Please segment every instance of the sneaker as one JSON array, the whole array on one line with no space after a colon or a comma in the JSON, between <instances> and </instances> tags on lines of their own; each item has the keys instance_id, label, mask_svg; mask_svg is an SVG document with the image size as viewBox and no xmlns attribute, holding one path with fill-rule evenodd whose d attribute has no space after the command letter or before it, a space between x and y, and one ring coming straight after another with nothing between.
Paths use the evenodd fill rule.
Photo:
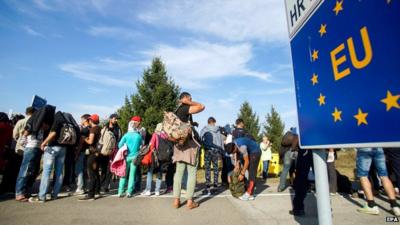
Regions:
<instances>
[{"instance_id":1,"label":"sneaker","mask_svg":"<svg viewBox=\"0 0 400 225\"><path fill-rule=\"evenodd\" d=\"M126 194L122 193L117 195L119 198L123 198L125 195Z\"/></svg>"},{"instance_id":2,"label":"sneaker","mask_svg":"<svg viewBox=\"0 0 400 225\"><path fill-rule=\"evenodd\" d=\"M392 208L392 210L395 216L398 217L400 216L400 208L397 206L396 206Z\"/></svg>"},{"instance_id":3,"label":"sneaker","mask_svg":"<svg viewBox=\"0 0 400 225\"><path fill-rule=\"evenodd\" d=\"M379 214L379 210L377 206L371 207L368 206L368 204L365 204L363 208L358 208L357 211L361 213L369 214L373 215L377 215Z\"/></svg>"},{"instance_id":4,"label":"sneaker","mask_svg":"<svg viewBox=\"0 0 400 225\"><path fill-rule=\"evenodd\" d=\"M75 190L77 191L74 192L74 195L82 195L86 192L82 189L79 188Z\"/></svg>"},{"instance_id":5,"label":"sneaker","mask_svg":"<svg viewBox=\"0 0 400 225\"><path fill-rule=\"evenodd\" d=\"M98 194L95 194L95 198L100 198L104 196L100 193L96 193Z\"/></svg>"},{"instance_id":6,"label":"sneaker","mask_svg":"<svg viewBox=\"0 0 400 225\"><path fill-rule=\"evenodd\" d=\"M168 187L165 192L165 194L172 193L173 192L173 188L172 187Z\"/></svg>"},{"instance_id":7,"label":"sneaker","mask_svg":"<svg viewBox=\"0 0 400 225\"><path fill-rule=\"evenodd\" d=\"M160 192L157 192L156 190L155 195L156 196L160 196Z\"/></svg>"},{"instance_id":8,"label":"sneaker","mask_svg":"<svg viewBox=\"0 0 400 225\"><path fill-rule=\"evenodd\" d=\"M46 202L38 197L31 197L30 199L29 197L29 202L32 203L42 203Z\"/></svg>"},{"instance_id":9,"label":"sneaker","mask_svg":"<svg viewBox=\"0 0 400 225\"><path fill-rule=\"evenodd\" d=\"M151 196L151 192L147 190L146 192L146 190L142 192L141 195L142 196Z\"/></svg>"},{"instance_id":10,"label":"sneaker","mask_svg":"<svg viewBox=\"0 0 400 225\"><path fill-rule=\"evenodd\" d=\"M83 197L78 199L78 201L94 201L95 199L95 197L90 197L87 195L86 195Z\"/></svg>"},{"instance_id":11,"label":"sneaker","mask_svg":"<svg viewBox=\"0 0 400 225\"><path fill-rule=\"evenodd\" d=\"M126 197L128 198L132 198L134 196L131 194L127 194Z\"/></svg>"},{"instance_id":12,"label":"sneaker","mask_svg":"<svg viewBox=\"0 0 400 225\"><path fill-rule=\"evenodd\" d=\"M240 200L245 201L249 201L250 199L249 200L250 196L246 191L242 196L239 197Z\"/></svg>"}]
</instances>

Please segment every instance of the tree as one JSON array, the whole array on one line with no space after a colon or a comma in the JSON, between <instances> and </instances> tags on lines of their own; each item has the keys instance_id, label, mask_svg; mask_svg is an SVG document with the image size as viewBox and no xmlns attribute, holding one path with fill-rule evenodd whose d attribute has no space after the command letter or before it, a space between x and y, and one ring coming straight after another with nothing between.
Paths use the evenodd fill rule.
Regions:
<instances>
[{"instance_id":1,"label":"tree","mask_svg":"<svg viewBox=\"0 0 400 225\"><path fill-rule=\"evenodd\" d=\"M254 114L252 108L248 101L246 101L241 105L239 115L238 113L238 118L239 118L243 119L245 126L245 130L250 134L259 142L261 139L260 135L259 137L260 131L259 118L254 111Z\"/></svg>"},{"instance_id":2,"label":"tree","mask_svg":"<svg viewBox=\"0 0 400 225\"><path fill-rule=\"evenodd\" d=\"M130 100L126 95L125 99L125 103L118 111L120 118L119 123L123 132L126 132L129 121L132 116L137 115L142 117L142 126L146 128L150 133L153 132L157 124L163 121L163 111L172 111L176 109L177 105L177 101L180 90L179 88L167 74L165 67L160 58L153 58L151 67L146 69L143 73L142 79L136 82L137 91L138 92L130 96Z\"/></svg>"},{"instance_id":3,"label":"tree","mask_svg":"<svg viewBox=\"0 0 400 225\"><path fill-rule=\"evenodd\" d=\"M276 153L277 152L279 152L281 142L285 126L280 117L279 113L275 110L274 106L271 106L271 112L267 114L266 118L266 122L264 125L264 130L263 135L268 136L269 139L272 143L272 151Z\"/></svg>"}]
</instances>

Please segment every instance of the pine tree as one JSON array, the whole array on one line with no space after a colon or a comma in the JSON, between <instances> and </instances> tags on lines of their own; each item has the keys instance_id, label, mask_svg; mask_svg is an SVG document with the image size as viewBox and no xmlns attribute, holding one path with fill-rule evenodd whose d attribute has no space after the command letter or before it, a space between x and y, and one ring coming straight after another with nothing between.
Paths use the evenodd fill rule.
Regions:
<instances>
[{"instance_id":1,"label":"pine tree","mask_svg":"<svg viewBox=\"0 0 400 225\"><path fill-rule=\"evenodd\" d=\"M162 122L164 111L171 111L175 110L180 89L172 80L167 74L165 67L160 58L154 58L151 67L145 70L141 80L137 81L136 85L137 89L137 92L129 97L131 98L125 97L125 103L118 111L121 118L119 122L122 130L126 133L128 122L132 116L137 115L142 117L142 126L146 128L150 133L153 132L158 123Z\"/></svg>"},{"instance_id":2,"label":"pine tree","mask_svg":"<svg viewBox=\"0 0 400 225\"><path fill-rule=\"evenodd\" d=\"M261 141L260 132L259 118L254 111L254 114L252 108L248 101L245 101L241 106L240 111L237 117L243 119L245 126L245 130L255 138L259 143L260 139Z\"/></svg>"},{"instance_id":3,"label":"pine tree","mask_svg":"<svg viewBox=\"0 0 400 225\"><path fill-rule=\"evenodd\" d=\"M266 118L266 122L264 125L264 130L263 135L266 135L272 143L272 151L276 153L277 152L279 152L281 142L284 130L284 126L285 126L280 117L279 113L275 110L274 106L271 106L271 112L267 114Z\"/></svg>"}]
</instances>

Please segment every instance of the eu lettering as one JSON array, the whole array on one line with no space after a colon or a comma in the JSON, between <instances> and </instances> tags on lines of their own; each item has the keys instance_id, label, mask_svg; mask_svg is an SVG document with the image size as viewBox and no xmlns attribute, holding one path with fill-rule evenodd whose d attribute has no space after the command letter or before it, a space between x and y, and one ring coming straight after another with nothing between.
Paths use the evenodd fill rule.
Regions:
<instances>
[{"instance_id":1,"label":"eu lettering","mask_svg":"<svg viewBox=\"0 0 400 225\"><path fill-rule=\"evenodd\" d=\"M354 68L358 69L362 69L366 67L371 61L373 56L373 53L370 40L368 33L367 27L363 27L360 31L364 52L364 58L360 60L357 55L353 40L353 38L351 37L347 39L347 45L350 57L351 62ZM346 55L344 54L338 57L338 54L344 51L346 47L344 43L340 44L340 45L330 52L331 60L335 81L339 80L351 74L350 68L346 68L339 72L339 66L347 61Z\"/></svg>"}]
</instances>

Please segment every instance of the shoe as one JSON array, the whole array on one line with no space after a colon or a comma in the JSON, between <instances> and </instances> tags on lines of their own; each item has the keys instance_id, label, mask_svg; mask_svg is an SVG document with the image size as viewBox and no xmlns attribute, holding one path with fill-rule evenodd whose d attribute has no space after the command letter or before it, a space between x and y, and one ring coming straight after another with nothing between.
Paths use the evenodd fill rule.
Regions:
<instances>
[{"instance_id":1,"label":"shoe","mask_svg":"<svg viewBox=\"0 0 400 225\"><path fill-rule=\"evenodd\" d=\"M357 211L361 213L369 214L374 215L379 215L379 210L377 206L371 207L368 206L368 204L365 204L363 208L358 208Z\"/></svg>"},{"instance_id":2,"label":"shoe","mask_svg":"<svg viewBox=\"0 0 400 225\"><path fill-rule=\"evenodd\" d=\"M396 206L392 208L392 211L396 217L399 217L400 215L400 208L397 206Z\"/></svg>"},{"instance_id":3,"label":"shoe","mask_svg":"<svg viewBox=\"0 0 400 225\"><path fill-rule=\"evenodd\" d=\"M146 192L146 190L140 194L142 195L140 196L151 196L151 192L147 190Z\"/></svg>"},{"instance_id":4,"label":"shoe","mask_svg":"<svg viewBox=\"0 0 400 225\"><path fill-rule=\"evenodd\" d=\"M23 195L17 195L15 199L17 201L23 202L27 202L29 200Z\"/></svg>"},{"instance_id":5,"label":"shoe","mask_svg":"<svg viewBox=\"0 0 400 225\"><path fill-rule=\"evenodd\" d=\"M160 196L160 192L155 192L155 196Z\"/></svg>"},{"instance_id":6,"label":"shoe","mask_svg":"<svg viewBox=\"0 0 400 225\"><path fill-rule=\"evenodd\" d=\"M31 197L30 199L29 197L29 202L32 203L45 203L45 200L43 200L38 197Z\"/></svg>"},{"instance_id":7,"label":"shoe","mask_svg":"<svg viewBox=\"0 0 400 225\"><path fill-rule=\"evenodd\" d=\"M288 212L290 213L288 214L299 217L304 217L305 215L305 211L303 210L292 210Z\"/></svg>"},{"instance_id":8,"label":"shoe","mask_svg":"<svg viewBox=\"0 0 400 225\"><path fill-rule=\"evenodd\" d=\"M117 195L119 198L123 198L125 195L126 194L122 193Z\"/></svg>"},{"instance_id":9,"label":"shoe","mask_svg":"<svg viewBox=\"0 0 400 225\"><path fill-rule=\"evenodd\" d=\"M173 192L173 188L171 187L167 187L166 192L165 190L165 194L172 193Z\"/></svg>"},{"instance_id":10,"label":"shoe","mask_svg":"<svg viewBox=\"0 0 400 225\"><path fill-rule=\"evenodd\" d=\"M278 187L277 192L283 192L285 190Z\"/></svg>"},{"instance_id":11,"label":"shoe","mask_svg":"<svg viewBox=\"0 0 400 225\"><path fill-rule=\"evenodd\" d=\"M74 195L82 195L86 192L82 189L78 189L80 188L76 189L76 192L75 190Z\"/></svg>"},{"instance_id":12,"label":"shoe","mask_svg":"<svg viewBox=\"0 0 400 225\"><path fill-rule=\"evenodd\" d=\"M218 184L214 184L213 187L215 189L219 188L218 187Z\"/></svg>"},{"instance_id":13,"label":"shoe","mask_svg":"<svg viewBox=\"0 0 400 225\"><path fill-rule=\"evenodd\" d=\"M337 192L333 192L329 194L331 195L329 196L336 196L337 194Z\"/></svg>"},{"instance_id":14,"label":"shoe","mask_svg":"<svg viewBox=\"0 0 400 225\"><path fill-rule=\"evenodd\" d=\"M193 201L192 200L192 204L187 204L187 208L190 210L194 209L199 207L199 204L197 202Z\"/></svg>"},{"instance_id":15,"label":"shoe","mask_svg":"<svg viewBox=\"0 0 400 225\"><path fill-rule=\"evenodd\" d=\"M127 194L126 197L128 198L132 198L132 194Z\"/></svg>"},{"instance_id":16,"label":"shoe","mask_svg":"<svg viewBox=\"0 0 400 225\"><path fill-rule=\"evenodd\" d=\"M239 198L240 200L245 201L249 201L250 199L250 195L246 192L241 196ZM254 196L253 199L254 201Z\"/></svg>"},{"instance_id":17,"label":"shoe","mask_svg":"<svg viewBox=\"0 0 400 225\"><path fill-rule=\"evenodd\" d=\"M90 197L87 195L83 197L78 199L78 201L94 201L95 199L95 197Z\"/></svg>"},{"instance_id":18,"label":"shoe","mask_svg":"<svg viewBox=\"0 0 400 225\"><path fill-rule=\"evenodd\" d=\"M202 193L204 195L212 194L211 193L209 188L207 188L203 190Z\"/></svg>"},{"instance_id":19,"label":"shoe","mask_svg":"<svg viewBox=\"0 0 400 225\"><path fill-rule=\"evenodd\" d=\"M93 198L100 198L104 196L100 193L95 194L95 197Z\"/></svg>"}]
</instances>

